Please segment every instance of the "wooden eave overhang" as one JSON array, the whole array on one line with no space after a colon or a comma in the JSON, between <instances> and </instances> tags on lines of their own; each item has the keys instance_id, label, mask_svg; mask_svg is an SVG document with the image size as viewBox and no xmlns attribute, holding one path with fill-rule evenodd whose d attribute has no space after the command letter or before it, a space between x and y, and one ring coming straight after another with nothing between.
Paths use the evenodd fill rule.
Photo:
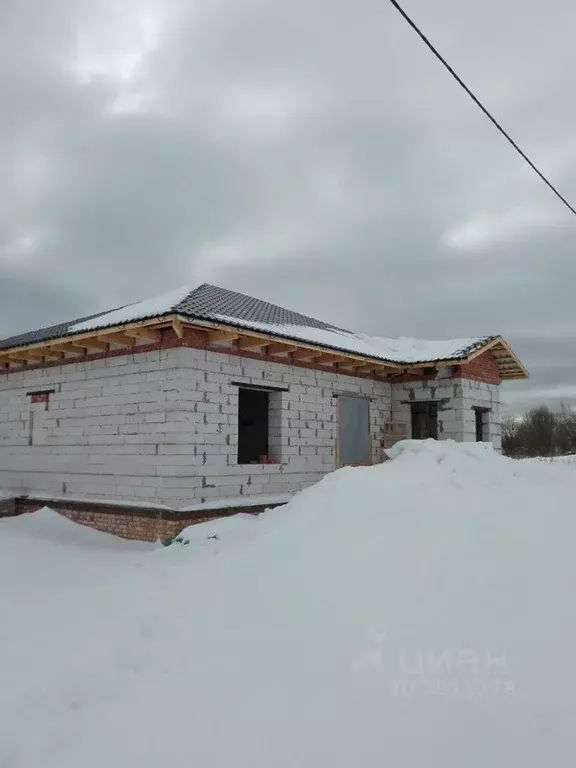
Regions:
<instances>
[{"instance_id":1,"label":"wooden eave overhang","mask_svg":"<svg viewBox=\"0 0 576 768\"><path fill-rule=\"evenodd\" d=\"M123 348L136 348L139 343L160 343L163 329L171 328L177 337L185 341L188 330L204 333L206 346L217 351L232 347L238 351L265 351L270 356L278 356L279 360L306 361L344 373L358 372L378 378L387 378L421 371L423 367L440 367L465 364L489 349L493 352L503 379L519 379L528 377L527 371L502 338L498 337L477 348L468 357L451 360L411 363L394 362L255 330L238 327L229 324L193 319L175 313L103 328L70 334L21 346L0 350L0 367L7 371L25 366L68 361Z\"/></svg>"},{"instance_id":2,"label":"wooden eave overhang","mask_svg":"<svg viewBox=\"0 0 576 768\"><path fill-rule=\"evenodd\" d=\"M520 380L529 378L529 372L507 343L502 337L498 336L488 340L483 344L479 346L464 357L452 359L439 360L429 364L419 362L418 366L427 365L432 365L437 368L448 366L461 366L471 362L489 350L496 362L502 380Z\"/></svg>"}]
</instances>

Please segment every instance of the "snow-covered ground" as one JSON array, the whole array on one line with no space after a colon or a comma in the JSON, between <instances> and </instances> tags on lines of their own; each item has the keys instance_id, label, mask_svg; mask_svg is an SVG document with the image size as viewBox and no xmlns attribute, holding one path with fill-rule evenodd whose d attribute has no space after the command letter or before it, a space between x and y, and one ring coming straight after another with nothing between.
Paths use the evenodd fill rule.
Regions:
<instances>
[{"instance_id":1,"label":"snow-covered ground","mask_svg":"<svg viewBox=\"0 0 576 768\"><path fill-rule=\"evenodd\" d=\"M243 515L187 529L180 542L166 548L122 541L82 528L48 511L0 521L0 764L4 768L145 768L153 766L220 768L371 767L394 766L401 768L572 767L576 762L576 697L571 685L576 678L575 533L576 472L560 464L502 459L484 445L406 442L393 449L394 460L373 468L343 469L258 519Z\"/></svg>"},{"instance_id":2,"label":"snow-covered ground","mask_svg":"<svg viewBox=\"0 0 576 768\"><path fill-rule=\"evenodd\" d=\"M557 463L564 464L571 467L576 467L576 455L572 454L568 455L551 457L539 457L535 460L542 462L551 463Z\"/></svg>"}]
</instances>

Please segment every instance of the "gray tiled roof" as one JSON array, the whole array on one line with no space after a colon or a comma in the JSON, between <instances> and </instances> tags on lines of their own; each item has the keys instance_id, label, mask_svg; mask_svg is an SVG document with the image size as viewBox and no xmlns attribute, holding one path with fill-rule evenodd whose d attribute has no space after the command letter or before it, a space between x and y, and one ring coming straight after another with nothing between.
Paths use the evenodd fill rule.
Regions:
<instances>
[{"instance_id":1,"label":"gray tiled roof","mask_svg":"<svg viewBox=\"0 0 576 768\"><path fill-rule=\"evenodd\" d=\"M16 335L0 340L0 350L15 347L23 346L65 336L69 333L69 328L76 323L88 320L98 316L103 313L99 312L82 318L65 322L52 326L46 327Z\"/></svg>"},{"instance_id":2,"label":"gray tiled roof","mask_svg":"<svg viewBox=\"0 0 576 768\"><path fill-rule=\"evenodd\" d=\"M191 292L181 301L172 306L165 315L177 313L192 318L208 320L222 320L217 316L227 316L238 321L255 322L279 325L304 326L327 330L345 330L304 315L246 295L208 284L203 284ZM78 323L95 318L104 313L100 312L86 317L75 319L52 326L9 337L0 341L0 350L23 346L66 336L71 335L70 328ZM102 328L109 325L103 316Z\"/></svg>"},{"instance_id":3,"label":"gray tiled roof","mask_svg":"<svg viewBox=\"0 0 576 768\"><path fill-rule=\"evenodd\" d=\"M345 330L305 315L281 307L262 300L207 284L203 284L191 293L175 307L175 310L184 315L207 320L217 320L223 315L241 321L254 322L277 325L288 325L310 327L327 330Z\"/></svg>"}]
</instances>

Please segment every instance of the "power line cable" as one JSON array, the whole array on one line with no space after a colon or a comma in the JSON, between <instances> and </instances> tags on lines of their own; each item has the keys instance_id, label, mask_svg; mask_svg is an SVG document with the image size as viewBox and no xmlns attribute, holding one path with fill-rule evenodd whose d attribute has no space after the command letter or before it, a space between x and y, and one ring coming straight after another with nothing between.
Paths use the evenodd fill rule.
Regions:
<instances>
[{"instance_id":1,"label":"power line cable","mask_svg":"<svg viewBox=\"0 0 576 768\"><path fill-rule=\"evenodd\" d=\"M396 0L390 0L391 3L409 25L418 35L435 56L439 60L485 115L514 148L531 168L533 169L540 178L571 212L576 216L576 210L546 177L504 129L450 65L416 24L404 10Z\"/></svg>"}]
</instances>

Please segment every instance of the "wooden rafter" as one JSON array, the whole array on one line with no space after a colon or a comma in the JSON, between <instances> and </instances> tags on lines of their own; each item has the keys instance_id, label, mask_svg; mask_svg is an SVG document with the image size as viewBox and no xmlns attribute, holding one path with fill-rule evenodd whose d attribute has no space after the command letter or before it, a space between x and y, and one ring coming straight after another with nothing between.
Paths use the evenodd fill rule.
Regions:
<instances>
[{"instance_id":1,"label":"wooden rafter","mask_svg":"<svg viewBox=\"0 0 576 768\"><path fill-rule=\"evenodd\" d=\"M124 332L125 335L138 340L145 340L149 342L158 343L161 341L161 332L143 326L143 328L126 329Z\"/></svg>"},{"instance_id":2,"label":"wooden rafter","mask_svg":"<svg viewBox=\"0 0 576 768\"><path fill-rule=\"evenodd\" d=\"M237 349L255 349L268 347L274 343L298 347L291 355L294 360L314 360L322 355L340 356L347 361L356 366L373 362L375 366L380 366L385 373L401 372L402 368L400 364L387 361L368 359L360 354L336 351L330 353L326 348L316 347L311 343L297 341L283 338L270 334L253 330L233 329L221 323L198 320L190 321L189 325L197 330L201 329L207 332L213 330L229 331L234 330L239 333L239 337L235 345Z\"/></svg>"},{"instance_id":3,"label":"wooden rafter","mask_svg":"<svg viewBox=\"0 0 576 768\"><path fill-rule=\"evenodd\" d=\"M186 327L205 332L209 343L233 342L236 349L242 351L267 349L269 355L288 355L292 361L308 361L337 370L367 374L377 378L406 373L416 373L422 369L423 363L403 364L369 358L357 353L334 351L310 343L287 339L268 333L231 327L224 324L197 320L187 321L179 316L165 315L147 320L123 324L109 329L96 329L78 334L35 343L28 346L0 352L0 359L6 365L22 362L38 363L44 360L65 359L64 354L80 357L95 351L106 352L111 343L134 349L138 340L144 340L156 343L161 340L161 328L171 327L180 339L184 338ZM501 337L496 337L474 350L468 357L434 361L424 364L431 368L465 365L490 349L503 378L510 379L528 378L528 373L520 361Z\"/></svg>"},{"instance_id":4,"label":"wooden rafter","mask_svg":"<svg viewBox=\"0 0 576 768\"><path fill-rule=\"evenodd\" d=\"M264 338L254 337L240 337L237 346L239 350L249 350L259 348L270 345L271 341Z\"/></svg>"},{"instance_id":5,"label":"wooden rafter","mask_svg":"<svg viewBox=\"0 0 576 768\"><path fill-rule=\"evenodd\" d=\"M43 357L41 354L33 353L24 349L23 351L16 351L8 353L8 359L11 361L41 362Z\"/></svg>"},{"instance_id":6,"label":"wooden rafter","mask_svg":"<svg viewBox=\"0 0 576 768\"><path fill-rule=\"evenodd\" d=\"M238 331L225 331L220 330L216 331L208 331L208 336L210 343L219 343L231 341L238 339L239 335Z\"/></svg>"},{"instance_id":7,"label":"wooden rafter","mask_svg":"<svg viewBox=\"0 0 576 768\"><path fill-rule=\"evenodd\" d=\"M351 365L357 367L359 364L354 361L347 361L346 356L335 354L330 353L321 355L319 358L316 358L316 362L323 365Z\"/></svg>"},{"instance_id":8,"label":"wooden rafter","mask_svg":"<svg viewBox=\"0 0 576 768\"><path fill-rule=\"evenodd\" d=\"M267 350L267 354L272 355L285 354L294 352L298 349L297 345L277 343L273 343L268 346Z\"/></svg>"},{"instance_id":9,"label":"wooden rafter","mask_svg":"<svg viewBox=\"0 0 576 768\"><path fill-rule=\"evenodd\" d=\"M47 348L44 353L44 359L48 361L54 361L64 359L65 356L64 353L53 349Z\"/></svg>"},{"instance_id":10,"label":"wooden rafter","mask_svg":"<svg viewBox=\"0 0 576 768\"><path fill-rule=\"evenodd\" d=\"M58 351L71 354L78 356L82 356L85 354L86 348L85 346L80 347L79 345L71 343L64 343L56 344L50 343L48 348L51 350Z\"/></svg>"},{"instance_id":11,"label":"wooden rafter","mask_svg":"<svg viewBox=\"0 0 576 768\"><path fill-rule=\"evenodd\" d=\"M95 338L91 338L80 341L71 340L70 344L75 347L82 348L88 350L93 349L102 351L106 351L108 348L108 343L99 340Z\"/></svg>"},{"instance_id":12,"label":"wooden rafter","mask_svg":"<svg viewBox=\"0 0 576 768\"><path fill-rule=\"evenodd\" d=\"M323 353L319 350L317 350L302 348L293 353L293 358L296 360L303 360L312 359L320 357Z\"/></svg>"},{"instance_id":13,"label":"wooden rafter","mask_svg":"<svg viewBox=\"0 0 576 768\"><path fill-rule=\"evenodd\" d=\"M135 339L123 333L112 332L104 334L101 331L99 337L98 335L98 340L107 343L112 343L117 344L122 346L133 347L135 344Z\"/></svg>"}]
</instances>

